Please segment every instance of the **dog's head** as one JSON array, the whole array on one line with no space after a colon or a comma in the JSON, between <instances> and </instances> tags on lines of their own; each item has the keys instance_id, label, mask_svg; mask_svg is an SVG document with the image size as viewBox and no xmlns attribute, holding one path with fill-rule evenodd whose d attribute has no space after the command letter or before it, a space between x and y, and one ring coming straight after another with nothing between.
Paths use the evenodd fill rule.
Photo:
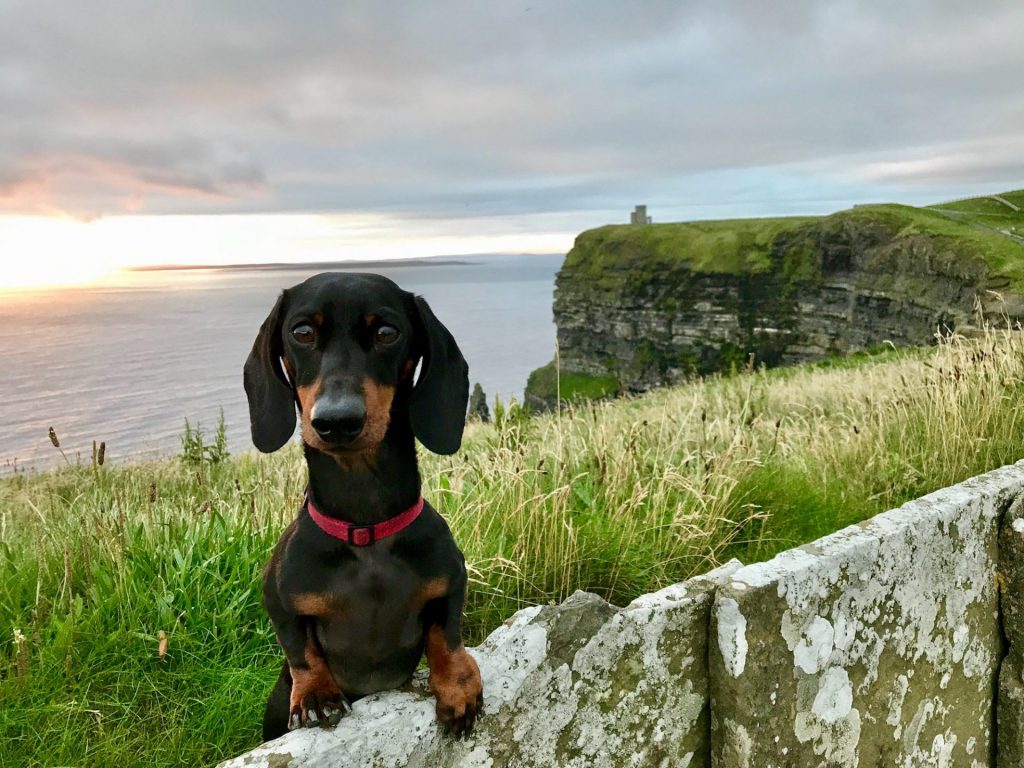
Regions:
<instances>
[{"instance_id":1,"label":"dog's head","mask_svg":"<svg viewBox=\"0 0 1024 768\"><path fill-rule=\"evenodd\" d=\"M431 452L453 454L461 443L468 398L468 367L451 333L441 324L423 299L399 288L393 281L375 274L321 273L283 292L263 323L244 367L244 384L248 400L253 442L260 451L272 452L283 446L294 432L298 405L303 441L312 448L337 457L374 453L389 430L393 408L406 408L413 433ZM418 363L421 371L414 385L413 377Z\"/></svg>"}]
</instances>

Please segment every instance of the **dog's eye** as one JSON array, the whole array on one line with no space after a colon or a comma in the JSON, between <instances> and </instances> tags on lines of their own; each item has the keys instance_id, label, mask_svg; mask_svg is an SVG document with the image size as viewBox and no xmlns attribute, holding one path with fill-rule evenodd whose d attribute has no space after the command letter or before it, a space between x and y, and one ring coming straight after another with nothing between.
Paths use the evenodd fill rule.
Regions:
<instances>
[{"instance_id":1,"label":"dog's eye","mask_svg":"<svg viewBox=\"0 0 1024 768\"><path fill-rule=\"evenodd\" d=\"M311 344L315 341L316 335L314 329L308 324L302 323L292 329L292 335L297 341L303 344Z\"/></svg>"},{"instance_id":2,"label":"dog's eye","mask_svg":"<svg viewBox=\"0 0 1024 768\"><path fill-rule=\"evenodd\" d=\"M399 337L399 331L394 327L387 325L380 325L375 332L375 341L380 344L387 345L394 343Z\"/></svg>"}]
</instances>

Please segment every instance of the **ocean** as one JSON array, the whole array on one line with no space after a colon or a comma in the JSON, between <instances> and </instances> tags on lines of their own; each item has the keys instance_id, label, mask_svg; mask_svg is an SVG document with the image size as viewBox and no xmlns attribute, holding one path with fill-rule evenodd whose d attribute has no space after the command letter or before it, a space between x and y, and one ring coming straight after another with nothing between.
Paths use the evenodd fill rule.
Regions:
<instances>
[{"instance_id":1,"label":"ocean","mask_svg":"<svg viewBox=\"0 0 1024 768\"><path fill-rule=\"evenodd\" d=\"M324 268L272 266L126 272L108 280L83 287L0 293L0 474L64 462L47 435L52 425L69 460L90 463L92 441L105 441L110 461L177 454L186 418L212 436L222 409L231 452L252 450L241 370L259 327L281 289L295 284ZM563 259L561 255L490 255L427 259L384 266L347 265L336 269L380 273L426 298L437 316L453 332L469 364L471 384L479 381L492 405L495 396L521 400L528 373L553 358L555 334L552 312L554 277Z\"/></svg>"}]
</instances>

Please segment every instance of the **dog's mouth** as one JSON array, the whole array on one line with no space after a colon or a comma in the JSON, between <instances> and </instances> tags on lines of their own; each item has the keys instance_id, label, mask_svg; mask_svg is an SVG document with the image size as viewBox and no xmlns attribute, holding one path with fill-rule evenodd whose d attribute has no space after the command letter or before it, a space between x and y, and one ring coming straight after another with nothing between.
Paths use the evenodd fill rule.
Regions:
<instances>
[{"instance_id":1,"label":"dog's mouth","mask_svg":"<svg viewBox=\"0 0 1024 768\"><path fill-rule=\"evenodd\" d=\"M341 454L358 453L364 450L363 430L362 425L357 429L342 430L316 425L310 420L303 419L302 436L305 442L314 448L328 454Z\"/></svg>"},{"instance_id":2,"label":"dog's mouth","mask_svg":"<svg viewBox=\"0 0 1024 768\"><path fill-rule=\"evenodd\" d=\"M335 449L345 449L357 444L363 433L362 425L355 429L350 430L331 428L318 428L315 424L311 424L320 442L326 446Z\"/></svg>"},{"instance_id":3,"label":"dog's mouth","mask_svg":"<svg viewBox=\"0 0 1024 768\"><path fill-rule=\"evenodd\" d=\"M357 460L375 454L381 443L370 423L357 431L345 432L322 431L315 428L310 420L303 418L301 425L301 433L304 443L310 447L341 462Z\"/></svg>"}]
</instances>

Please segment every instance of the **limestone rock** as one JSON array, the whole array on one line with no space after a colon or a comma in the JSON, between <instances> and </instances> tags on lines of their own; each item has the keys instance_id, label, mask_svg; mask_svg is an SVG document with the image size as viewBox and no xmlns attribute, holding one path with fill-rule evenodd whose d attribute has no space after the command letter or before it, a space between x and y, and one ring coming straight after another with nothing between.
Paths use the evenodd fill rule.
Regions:
<instances>
[{"instance_id":1,"label":"limestone rock","mask_svg":"<svg viewBox=\"0 0 1024 768\"><path fill-rule=\"evenodd\" d=\"M724 766L836 768L854 766L988 766L995 747L993 694L1002 653L995 574L1000 520L1012 500L1024 490L1024 474L1019 465L998 470L925 497L764 563L741 568L717 593L711 628L711 692L715 714L712 737L717 764Z\"/></svg>"},{"instance_id":2,"label":"limestone rock","mask_svg":"<svg viewBox=\"0 0 1024 768\"><path fill-rule=\"evenodd\" d=\"M470 397L468 411L468 417L472 419L474 418L484 423L490 423L490 413L485 394L479 382L475 383Z\"/></svg>"}]
</instances>

